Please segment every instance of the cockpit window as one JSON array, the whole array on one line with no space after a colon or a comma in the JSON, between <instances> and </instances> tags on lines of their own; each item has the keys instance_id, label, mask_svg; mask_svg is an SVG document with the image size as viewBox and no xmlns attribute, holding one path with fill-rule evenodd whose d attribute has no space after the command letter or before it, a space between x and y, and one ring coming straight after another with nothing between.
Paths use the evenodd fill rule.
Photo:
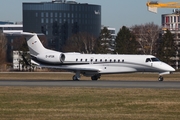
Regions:
<instances>
[{"instance_id":1,"label":"cockpit window","mask_svg":"<svg viewBox=\"0 0 180 120\"><path fill-rule=\"evenodd\" d=\"M148 58L147 57L146 62L151 62L151 60L152 59Z\"/></svg>"},{"instance_id":2,"label":"cockpit window","mask_svg":"<svg viewBox=\"0 0 180 120\"><path fill-rule=\"evenodd\" d=\"M148 58L147 57L146 62L156 62L161 61L157 58Z\"/></svg>"},{"instance_id":3,"label":"cockpit window","mask_svg":"<svg viewBox=\"0 0 180 120\"><path fill-rule=\"evenodd\" d=\"M157 58L151 58L152 62L156 62L161 61Z\"/></svg>"}]
</instances>

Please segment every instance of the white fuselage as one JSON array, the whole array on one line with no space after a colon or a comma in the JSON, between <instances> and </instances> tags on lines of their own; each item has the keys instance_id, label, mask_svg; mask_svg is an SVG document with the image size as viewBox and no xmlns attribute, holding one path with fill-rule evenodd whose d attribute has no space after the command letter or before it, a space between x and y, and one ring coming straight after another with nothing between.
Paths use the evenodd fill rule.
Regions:
<instances>
[{"instance_id":1,"label":"white fuselage","mask_svg":"<svg viewBox=\"0 0 180 120\"><path fill-rule=\"evenodd\" d=\"M87 54L73 53L69 53L51 52L53 53L49 53L42 55L41 54L41 59L38 60L41 61L45 61L41 63L41 66L48 67L65 69L74 71L78 71L78 70L87 74L106 74L119 73L138 72L157 72L162 73L174 71L174 69L170 66L165 63L158 60L158 59L151 55L123 55L113 54L115 55L107 54ZM63 59L61 58L63 55ZM146 60L149 59L149 61Z\"/></svg>"},{"instance_id":2,"label":"white fuselage","mask_svg":"<svg viewBox=\"0 0 180 120\"><path fill-rule=\"evenodd\" d=\"M79 80L80 76L80 74L82 74L86 76L91 76L91 80L96 80L100 78L101 74L125 73L134 72L159 72L161 76L162 75L165 74L169 74L174 71L175 71L175 69L165 63L160 61L155 57L151 55L123 55L113 54L115 55L107 54L91 54L69 53L64 53L55 51L48 49L47 49L43 46L36 33L28 33L24 32L20 34L23 34L26 38L30 53L32 57L32 61L33 63L42 67L56 68L68 70L76 73L73 77L73 80ZM159 81L163 81L163 79L160 75Z\"/></svg>"}]
</instances>

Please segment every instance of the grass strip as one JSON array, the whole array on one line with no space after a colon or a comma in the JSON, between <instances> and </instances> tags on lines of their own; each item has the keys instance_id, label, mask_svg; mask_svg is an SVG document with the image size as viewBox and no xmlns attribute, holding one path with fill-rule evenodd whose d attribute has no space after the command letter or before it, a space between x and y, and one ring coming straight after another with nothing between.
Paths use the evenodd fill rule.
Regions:
<instances>
[{"instance_id":1,"label":"grass strip","mask_svg":"<svg viewBox=\"0 0 180 120\"><path fill-rule=\"evenodd\" d=\"M178 120L180 119L180 97L179 90L169 89L120 89L112 88L114 89L106 88L78 88L44 87L0 87L0 116L1 120L25 120L50 120L48 119L57 120L117 120L121 119L126 120Z\"/></svg>"}]
</instances>

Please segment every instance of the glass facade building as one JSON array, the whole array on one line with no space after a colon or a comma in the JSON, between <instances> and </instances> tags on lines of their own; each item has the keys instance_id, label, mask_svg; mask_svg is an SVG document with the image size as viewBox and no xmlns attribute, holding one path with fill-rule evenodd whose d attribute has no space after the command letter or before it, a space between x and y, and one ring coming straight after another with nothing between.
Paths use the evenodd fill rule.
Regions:
<instances>
[{"instance_id":1,"label":"glass facade building","mask_svg":"<svg viewBox=\"0 0 180 120\"><path fill-rule=\"evenodd\" d=\"M101 29L101 6L97 5L93 5L85 3L78 3L74 1L56 0L51 1L53 2L30 3L23 3L23 31L26 32L44 33L47 37L48 41L48 47L56 50L61 51L61 49L65 42L70 36L79 32L86 32L94 36L94 37L98 37L100 33Z\"/></svg>"}]
</instances>

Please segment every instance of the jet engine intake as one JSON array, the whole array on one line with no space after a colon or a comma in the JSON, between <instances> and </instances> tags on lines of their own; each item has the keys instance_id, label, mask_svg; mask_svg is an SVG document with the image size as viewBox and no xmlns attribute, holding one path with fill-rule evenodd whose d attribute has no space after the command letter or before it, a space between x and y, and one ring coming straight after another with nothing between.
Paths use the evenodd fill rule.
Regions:
<instances>
[{"instance_id":1,"label":"jet engine intake","mask_svg":"<svg viewBox=\"0 0 180 120\"><path fill-rule=\"evenodd\" d=\"M62 53L60 56L60 62L63 63L64 63L65 59L65 55Z\"/></svg>"},{"instance_id":2,"label":"jet engine intake","mask_svg":"<svg viewBox=\"0 0 180 120\"><path fill-rule=\"evenodd\" d=\"M58 64L64 63L65 59L65 56L62 52L61 54L57 53L46 53L48 54L41 55L37 55L36 57L38 61L39 62L43 63Z\"/></svg>"}]
</instances>

